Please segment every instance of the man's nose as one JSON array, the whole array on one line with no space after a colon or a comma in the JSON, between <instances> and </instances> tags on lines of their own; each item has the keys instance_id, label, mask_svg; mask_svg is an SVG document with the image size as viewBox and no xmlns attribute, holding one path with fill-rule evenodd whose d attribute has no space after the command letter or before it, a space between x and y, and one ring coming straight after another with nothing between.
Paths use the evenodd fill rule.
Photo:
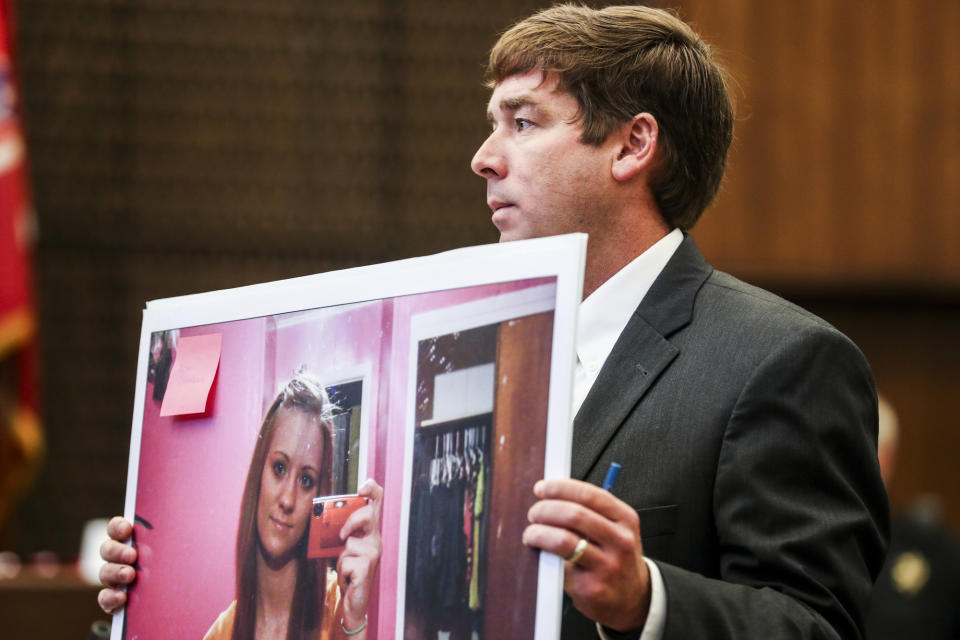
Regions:
<instances>
[{"instance_id":1,"label":"man's nose","mask_svg":"<svg viewBox=\"0 0 960 640\"><path fill-rule=\"evenodd\" d=\"M503 155L500 151L495 136L497 132L493 132L486 139L477 150L471 162L471 168L478 175L485 178L497 177L501 178L506 175L506 165Z\"/></svg>"}]
</instances>

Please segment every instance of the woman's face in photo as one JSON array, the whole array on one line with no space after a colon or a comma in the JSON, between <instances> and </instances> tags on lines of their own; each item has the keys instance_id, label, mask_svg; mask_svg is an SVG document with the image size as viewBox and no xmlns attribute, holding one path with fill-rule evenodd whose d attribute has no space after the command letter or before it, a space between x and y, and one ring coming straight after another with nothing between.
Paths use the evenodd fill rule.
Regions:
<instances>
[{"instance_id":1,"label":"woman's face in photo","mask_svg":"<svg viewBox=\"0 0 960 640\"><path fill-rule=\"evenodd\" d=\"M257 526L262 550L268 560L284 562L289 561L306 529L312 508L312 498L316 497L323 456L321 427L314 418L300 411L282 408L276 412L273 432L261 478L260 494L257 510Z\"/></svg>"}]
</instances>

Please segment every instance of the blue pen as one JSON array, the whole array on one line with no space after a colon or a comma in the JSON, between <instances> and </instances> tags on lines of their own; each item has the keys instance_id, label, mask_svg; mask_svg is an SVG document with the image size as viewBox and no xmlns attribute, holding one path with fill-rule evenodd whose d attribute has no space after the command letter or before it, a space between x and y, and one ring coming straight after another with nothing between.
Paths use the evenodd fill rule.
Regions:
<instances>
[{"instance_id":1,"label":"blue pen","mask_svg":"<svg viewBox=\"0 0 960 640\"><path fill-rule=\"evenodd\" d=\"M621 464L612 461L611 463L602 486L602 490L610 491L613 487L619 475L621 468Z\"/></svg>"}]
</instances>

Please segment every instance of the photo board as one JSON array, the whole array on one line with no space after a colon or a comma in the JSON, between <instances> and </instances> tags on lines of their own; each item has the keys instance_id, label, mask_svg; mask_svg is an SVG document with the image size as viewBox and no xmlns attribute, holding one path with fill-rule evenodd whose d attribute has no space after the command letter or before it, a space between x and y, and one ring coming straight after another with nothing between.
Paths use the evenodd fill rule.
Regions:
<instances>
[{"instance_id":1,"label":"photo board","mask_svg":"<svg viewBox=\"0 0 960 640\"><path fill-rule=\"evenodd\" d=\"M569 476L571 425L570 405L577 312L582 288L586 235L573 235L462 249L436 255L258 285L149 302L143 314L124 516L132 522L139 560L125 610L115 616L111 638L228 637L232 627L249 628L259 598L275 596L276 583L292 584L289 624L316 638L361 612L367 638L493 639L506 627L531 640L558 639L564 567L560 558L525 548L520 542L536 479ZM369 576L353 572L358 558L374 569ZM266 580L288 570L296 571L296 580ZM345 543L338 534L360 523ZM379 553L368 551L378 537Z\"/></svg>"}]
</instances>

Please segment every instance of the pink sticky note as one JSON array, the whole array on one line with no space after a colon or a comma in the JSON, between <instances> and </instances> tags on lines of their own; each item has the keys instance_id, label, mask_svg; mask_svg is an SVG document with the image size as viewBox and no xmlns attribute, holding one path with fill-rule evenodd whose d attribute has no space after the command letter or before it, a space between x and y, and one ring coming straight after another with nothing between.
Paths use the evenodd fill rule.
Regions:
<instances>
[{"instance_id":1,"label":"pink sticky note","mask_svg":"<svg viewBox=\"0 0 960 640\"><path fill-rule=\"evenodd\" d=\"M218 333L199 336L189 336L179 337L176 354L161 407L160 416L167 416L202 413L205 409L209 393L218 367L221 351L222 335Z\"/></svg>"}]
</instances>

